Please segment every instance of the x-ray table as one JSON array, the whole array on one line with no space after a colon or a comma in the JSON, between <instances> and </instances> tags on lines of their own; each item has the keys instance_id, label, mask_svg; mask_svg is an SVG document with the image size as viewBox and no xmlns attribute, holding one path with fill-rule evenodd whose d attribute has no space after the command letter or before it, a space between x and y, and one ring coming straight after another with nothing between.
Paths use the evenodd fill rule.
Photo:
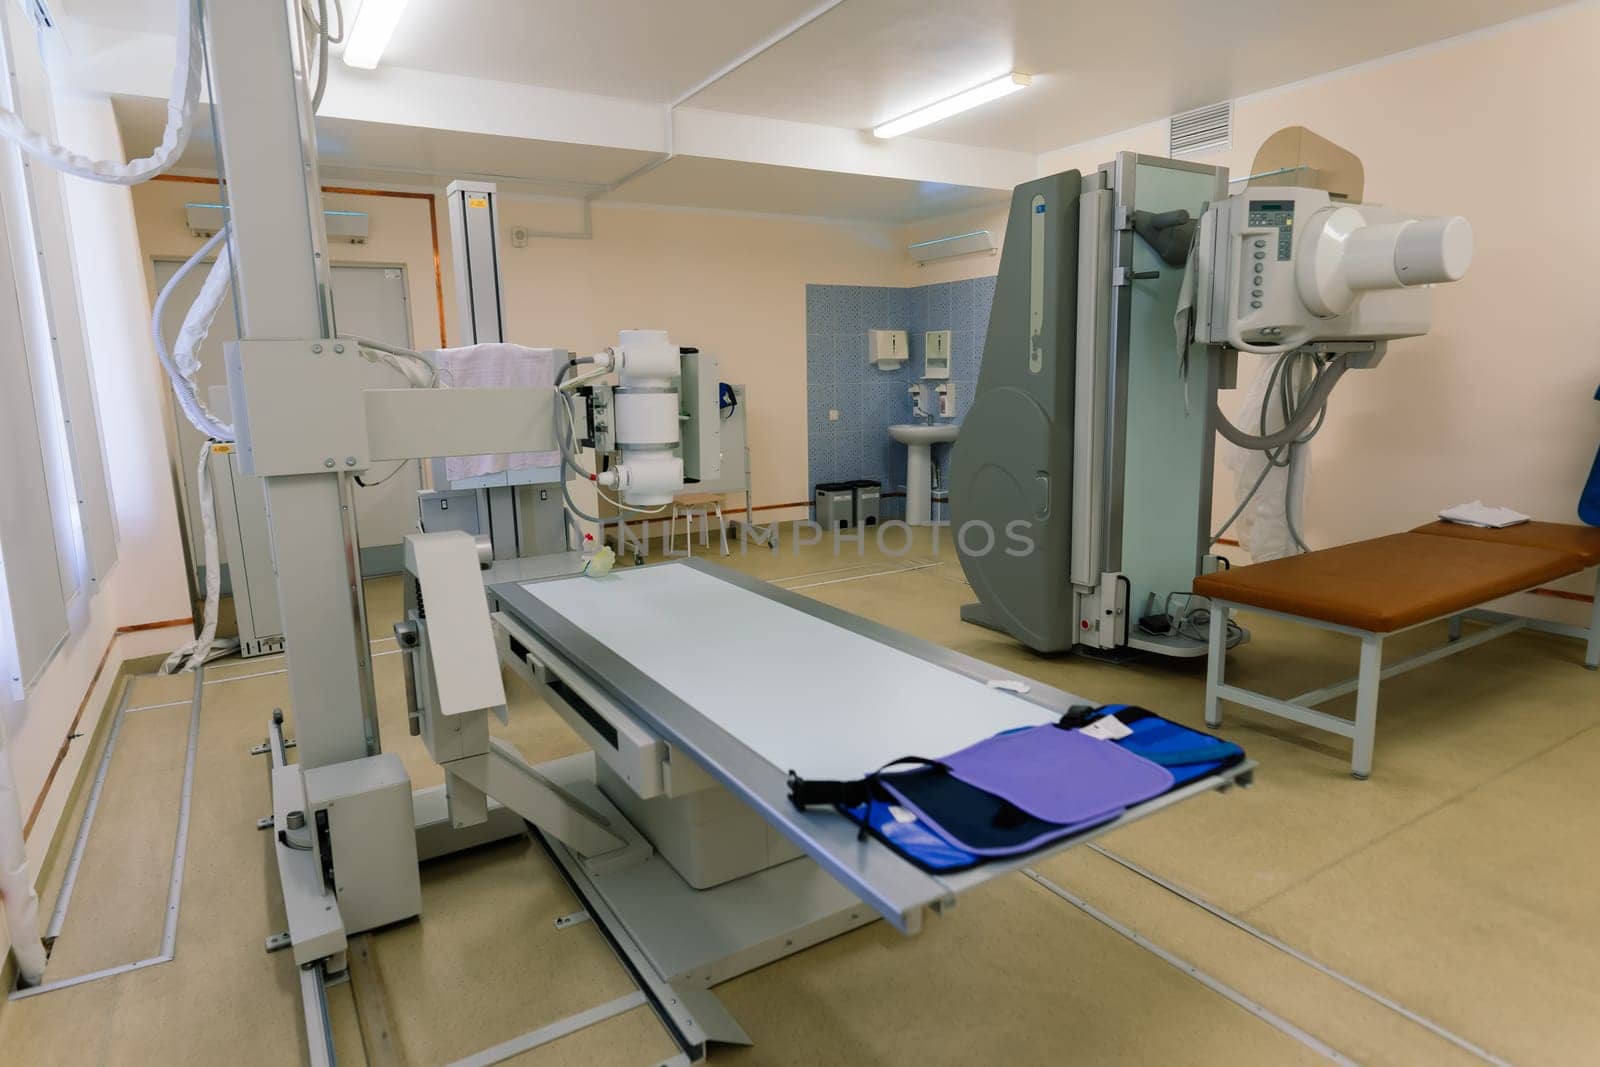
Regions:
<instances>
[{"instance_id":1,"label":"x-ray table","mask_svg":"<svg viewBox=\"0 0 1600 1067\"><path fill-rule=\"evenodd\" d=\"M1075 705L1095 703L1030 680L1020 694L989 683L1023 681L988 664L705 561L681 560L591 578L579 576L495 586L506 662L525 671L531 662L589 696L581 721L568 717L602 757L617 728L593 721L627 719L626 732L643 731L694 762L796 846L804 856L706 890L691 889L660 856L617 874L596 874L553 838L544 841L586 906L687 1051L713 1040L747 1040L705 990L710 986L881 916L906 934L918 932L925 907L940 911L969 889L1201 794L1249 783L1255 763L1248 761L1136 806L1117 819L1039 852L953 874L933 875L909 863L831 810L797 810L788 799L788 771L810 778L855 778L906 754L940 756L1008 728L1052 722ZM594 757L588 755L544 765L541 769L595 807L614 810L593 783Z\"/></svg>"}]
</instances>

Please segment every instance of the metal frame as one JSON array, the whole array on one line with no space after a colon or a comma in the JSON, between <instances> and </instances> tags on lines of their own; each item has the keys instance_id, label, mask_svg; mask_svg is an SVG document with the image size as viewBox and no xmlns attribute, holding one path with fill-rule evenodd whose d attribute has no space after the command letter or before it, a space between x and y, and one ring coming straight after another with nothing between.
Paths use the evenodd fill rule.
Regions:
<instances>
[{"instance_id":1,"label":"metal frame","mask_svg":"<svg viewBox=\"0 0 1600 1067\"><path fill-rule=\"evenodd\" d=\"M1227 168L1133 152L1121 152L1083 180L1085 211L1110 214L1100 225L1080 227L1080 252L1077 413L1079 422L1074 460L1073 607L1080 622L1099 617L1119 598L1122 569L1126 447L1130 375L1135 237L1131 222L1137 199L1137 170L1143 165L1215 177L1214 200L1228 197ZM1124 604L1118 637L1094 639L1099 630L1075 628L1074 648L1105 651L1114 657L1122 646L1173 656L1200 656L1205 646L1182 638L1152 638L1137 631L1138 604ZM1203 455L1197 465L1203 483L1196 517L1196 575L1210 546L1211 457L1216 436L1208 431ZM1207 397L1214 396L1221 380L1214 359L1203 363Z\"/></svg>"},{"instance_id":2,"label":"metal frame","mask_svg":"<svg viewBox=\"0 0 1600 1067\"><path fill-rule=\"evenodd\" d=\"M1351 776L1362 781L1371 775L1380 682L1523 629L1537 629L1586 639L1584 666L1591 670L1600 669L1600 568L1596 571L1595 599L1589 628L1563 627L1524 617L1489 613L1489 626L1463 637L1461 622L1473 609L1450 612L1389 632L1371 631L1310 617L1220 599L1212 598L1204 720L1212 729L1222 726L1220 702L1225 700L1347 738L1352 741ZM1333 684L1312 690L1286 700L1225 682L1226 639L1229 614L1238 609L1358 638L1361 642L1357 675ZM1382 660L1383 641L1387 638L1448 619L1448 641L1384 667ZM1347 719L1316 710L1316 706L1353 692L1356 696L1355 717Z\"/></svg>"}]
</instances>

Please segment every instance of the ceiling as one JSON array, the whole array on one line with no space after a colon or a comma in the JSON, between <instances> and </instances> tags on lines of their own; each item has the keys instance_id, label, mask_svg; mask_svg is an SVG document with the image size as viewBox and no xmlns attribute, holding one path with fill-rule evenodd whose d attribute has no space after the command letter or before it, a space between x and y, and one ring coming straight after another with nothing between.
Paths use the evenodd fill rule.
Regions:
<instances>
[{"instance_id":1,"label":"ceiling","mask_svg":"<svg viewBox=\"0 0 1600 1067\"><path fill-rule=\"evenodd\" d=\"M1003 201L1003 190L1030 175L1038 154L1128 129L1185 109L1260 91L1557 6L1563 0L1279 0L1273 3L1213 0L844 0L686 101L675 126L685 153L608 194L618 200L894 222L914 221ZM346 182L430 185L455 177L488 177L515 191L562 195L597 192L659 157L657 137L666 106L752 50L827 5L809 0L412 0L377 73L339 68L331 99L345 91L362 106L318 119L319 149L328 178ZM1014 68L1034 75L1032 88L891 142L877 142L862 130ZM114 56L128 30L171 34L177 0L49 0L58 13L100 28L101 49ZM165 118L162 101L112 87L130 152L156 144ZM209 126L204 122L180 165L212 169ZM530 121L485 127L524 136L464 132L473 106L481 113ZM601 129L620 108L632 115L634 134ZM391 87L409 78L418 87L409 99Z\"/></svg>"},{"instance_id":2,"label":"ceiling","mask_svg":"<svg viewBox=\"0 0 1600 1067\"><path fill-rule=\"evenodd\" d=\"M697 157L678 157L630 182L616 197L632 202L687 206L713 206L720 209L752 211L901 224L1008 202L1007 191Z\"/></svg>"},{"instance_id":3,"label":"ceiling","mask_svg":"<svg viewBox=\"0 0 1600 1067\"><path fill-rule=\"evenodd\" d=\"M1043 152L1124 130L1184 110L1288 83L1557 5L1558 0L1315 0L1243 3L1238 0L1121 0L1113 4L1074 0L850 0L694 98L692 106L864 129L1014 69L1034 75L1030 89L919 131L916 136L968 145Z\"/></svg>"},{"instance_id":4,"label":"ceiling","mask_svg":"<svg viewBox=\"0 0 1600 1067\"><path fill-rule=\"evenodd\" d=\"M319 167L326 176L372 183L431 184L435 178L476 177L537 193L597 191L658 157L654 152L508 137L322 117L317 118ZM118 97L113 104L129 154L140 154L160 143L166 119L164 102L142 97ZM177 166L211 171L216 168L208 105L201 104L199 123Z\"/></svg>"},{"instance_id":5,"label":"ceiling","mask_svg":"<svg viewBox=\"0 0 1600 1067\"><path fill-rule=\"evenodd\" d=\"M605 187L658 157L655 153L326 118L318 118L319 169L325 183L367 185L441 184L457 176L493 180L506 192L539 195L602 195ZM893 224L906 223L1006 202L1006 191L680 155L631 181L614 198L637 203L785 214ZM138 154L160 141L165 120L164 105L148 98L122 97L113 101L120 129L130 152ZM177 166L208 173L217 169L207 106L201 105L200 122Z\"/></svg>"},{"instance_id":6,"label":"ceiling","mask_svg":"<svg viewBox=\"0 0 1600 1067\"><path fill-rule=\"evenodd\" d=\"M695 97L693 107L846 128L866 128L1013 68L1035 75L1034 88L918 132L931 140L1039 153L1125 129L1186 109L1280 85L1559 5L1563 0L1286 0L1260 4L1227 0L847 0ZM821 6L813 0L517 0L411 0L383 62L388 65L661 103L670 101L774 33ZM54 0L70 14L125 29L171 30L175 0Z\"/></svg>"}]
</instances>

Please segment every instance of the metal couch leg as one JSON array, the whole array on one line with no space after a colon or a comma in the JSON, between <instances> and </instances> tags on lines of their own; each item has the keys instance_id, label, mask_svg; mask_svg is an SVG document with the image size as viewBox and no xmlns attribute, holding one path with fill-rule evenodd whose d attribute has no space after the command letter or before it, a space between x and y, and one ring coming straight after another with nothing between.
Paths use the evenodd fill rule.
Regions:
<instances>
[{"instance_id":1,"label":"metal couch leg","mask_svg":"<svg viewBox=\"0 0 1600 1067\"><path fill-rule=\"evenodd\" d=\"M1379 686L1381 681L1382 653L1383 638L1381 634L1363 634L1359 663L1355 725L1353 741L1352 776L1363 781L1369 777L1372 768Z\"/></svg>"},{"instance_id":2,"label":"metal couch leg","mask_svg":"<svg viewBox=\"0 0 1600 1067\"><path fill-rule=\"evenodd\" d=\"M1212 601L1210 617L1208 662L1204 709L1205 723L1212 728L1219 728L1222 722L1217 688L1223 683L1224 678L1228 616L1228 607L1218 602Z\"/></svg>"},{"instance_id":3,"label":"metal couch leg","mask_svg":"<svg viewBox=\"0 0 1600 1067\"><path fill-rule=\"evenodd\" d=\"M1448 641L1453 642L1458 641L1462 636L1464 613L1459 613L1450 617L1448 621Z\"/></svg>"}]
</instances>

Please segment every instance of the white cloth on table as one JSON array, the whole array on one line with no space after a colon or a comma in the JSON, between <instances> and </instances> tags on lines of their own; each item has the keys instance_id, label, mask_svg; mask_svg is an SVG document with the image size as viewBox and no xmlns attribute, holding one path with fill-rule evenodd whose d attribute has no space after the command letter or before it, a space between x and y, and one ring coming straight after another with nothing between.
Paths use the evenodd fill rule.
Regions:
<instances>
[{"instance_id":1,"label":"white cloth on table","mask_svg":"<svg viewBox=\"0 0 1600 1067\"><path fill-rule=\"evenodd\" d=\"M1530 521L1530 516L1521 513L1509 508L1486 505L1480 500L1474 500L1469 502L1444 509L1438 513L1440 518L1448 522L1486 528L1505 528Z\"/></svg>"},{"instance_id":2,"label":"white cloth on table","mask_svg":"<svg viewBox=\"0 0 1600 1067\"><path fill-rule=\"evenodd\" d=\"M534 348L508 343L486 343L476 345L436 350L433 354L435 365L440 369L442 384L455 388L553 387L564 357L562 350L550 348ZM556 451L450 457L445 460L447 479L455 481L530 467L554 467L560 465L560 453Z\"/></svg>"}]
</instances>

